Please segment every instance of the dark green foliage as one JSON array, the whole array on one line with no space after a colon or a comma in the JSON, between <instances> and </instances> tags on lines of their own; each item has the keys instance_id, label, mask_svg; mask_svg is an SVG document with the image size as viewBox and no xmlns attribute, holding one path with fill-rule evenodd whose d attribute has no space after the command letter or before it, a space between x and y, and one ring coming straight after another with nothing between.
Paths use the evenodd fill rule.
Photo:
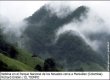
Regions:
<instances>
[{"instance_id":1,"label":"dark green foliage","mask_svg":"<svg viewBox=\"0 0 110 80\"><path fill-rule=\"evenodd\" d=\"M58 67L58 63L57 65L55 61L53 58L47 58L44 62L43 66L42 66L38 64L35 66L35 70L40 71L62 71L64 69L62 68L59 66Z\"/></svg>"},{"instance_id":2,"label":"dark green foliage","mask_svg":"<svg viewBox=\"0 0 110 80\"><path fill-rule=\"evenodd\" d=\"M10 70L6 68L9 67L4 63L1 61L0 62L0 71L7 71Z\"/></svg>"},{"instance_id":3,"label":"dark green foliage","mask_svg":"<svg viewBox=\"0 0 110 80\"><path fill-rule=\"evenodd\" d=\"M40 65L36 65L35 68L35 70L40 71L42 71L42 67Z\"/></svg>"},{"instance_id":4,"label":"dark green foliage","mask_svg":"<svg viewBox=\"0 0 110 80\"><path fill-rule=\"evenodd\" d=\"M4 35L2 33L2 29L0 29L0 53L2 53L9 56L13 58L15 58L18 52L16 51L15 47L10 44L6 41L5 42Z\"/></svg>"},{"instance_id":5,"label":"dark green foliage","mask_svg":"<svg viewBox=\"0 0 110 80\"><path fill-rule=\"evenodd\" d=\"M45 60L44 65L44 71L56 71L56 65L55 61L51 58L49 58Z\"/></svg>"},{"instance_id":6,"label":"dark green foliage","mask_svg":"<svg viewBox=\"0 0 110 80\"><path fill-rule=\"evenodd\" d=\"M3 40L1 40L0 43L0 52L13 58L15 58L18 53L14 47L10 44Z\"/></svg>"},{"instance_id":7,"label":"dark green foliage","mask_svg":"<svg viewBox=\"0 0 110 80\"><path fill-rule=\"evenodd\" d=\"M21 71L17 69L13 69L12 67L7 67L9 66L5 63L1 61L0 62L0 71Z\"/></svg>"}]
</instances>

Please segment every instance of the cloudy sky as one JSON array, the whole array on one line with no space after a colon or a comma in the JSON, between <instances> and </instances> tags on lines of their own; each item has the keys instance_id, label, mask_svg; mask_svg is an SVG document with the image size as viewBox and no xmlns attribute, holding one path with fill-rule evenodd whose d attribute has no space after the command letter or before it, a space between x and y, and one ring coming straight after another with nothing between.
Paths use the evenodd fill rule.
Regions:
<instances>
[{"instance_id":1,"label":"cloudy sky","mask_svg":"<svg viewBox=\"0 0 110 80\"><path fill-rule=\"evenodd\" d=\"M0 1L0 15L1 15L8 18L9 20L14 21L19 21L25 18L26 17L30 16L31 15L42 6L46 3L48 2L46 1L41 1L43 2L39 1Z\"/></svg>"},{"instance_id":2,"label":"cloudy sky","mask_svg":"<svg viewBox=\"0 0 110 80\"><path fill-rule=\"evenodd\" d=\"M110 1L73 1L69 2L71 1L65 1L67 2L61 1L62 2L58 1L57 2L55 1L50 1L52 2L48 1L0 1L0 16L3 16L7 18L11 21L15 22L20 21L27 17L31 15L36 11L42 6L45 4L49 3L53 3L54 7L55 6L58 6L56 5L57 4L59 5L62 4L68 4L72 6L86 5L87 6L91 7L91 9L92 9L96 12L97 12L98 15L101 16L106 19L110 22L110 15L109 17L110 11ZM55 5L54 3L56 3Z\"/></svg>"},{"instance_id":3,"label":"cloudy sky","mask_svg":"<svg viewBox=\"0 0 110 80\"><path fill-rule=\"evenodd\" d=\"M68 30L67 29L67 28L65 29L65 26L68 26L68 29L73 29L74 31L74 29L83 34L84 34L85 38L86 39L88 40L91 45L92 43L93 48L96 48L99 41L95 42L97 41L90 41L85 35L87 31L92 33L93 32L99 32L97 31L101 32L104 31L104 30L110 34L110 1L0 1L0 17L1 19L1 15L3 17L0 21L2 21L4 19L4 16L6 20L7 19L11 22L11 25L6 26L7 30L6 28L5 32L9 30L9 31L11 30L15 31L14 33L18 34L16 35L21 35L22 33L21 29L23 24L24 27L25 22L24 24L20 23L19 22L19 21L23 22L22 20L27 17L30 16L42 6L49 3L51 6L53 11L59 9L59 6L67 6L69 5L72 9L73 7L73 9L78 7L82 5L84 5L90 7L98 16L99 17L105 21L107 25L107 26L103 28L103 27L101 28L100 24L96 25L98 23L93 19L91 18L84 21L86 22L81 24L82 28L79 29L77 26L80 26L76 23L71 23L64 25L64 30ZM72 26L73 26L74 24L75 28L71 27ZM90 16L91 17L93 14L90 15ZM13 23L15 24L12 25L12 23ZM59 14L61 12L60 10ZM95 22L97 23L95 25ZM62 30L62 29L63 28L59 29ZM62 32L60 31L59 31L60 33ZM18 24L15 23L17 22ZM96 28L97 26L97 30Z\"/></svg>"}]
</instances>

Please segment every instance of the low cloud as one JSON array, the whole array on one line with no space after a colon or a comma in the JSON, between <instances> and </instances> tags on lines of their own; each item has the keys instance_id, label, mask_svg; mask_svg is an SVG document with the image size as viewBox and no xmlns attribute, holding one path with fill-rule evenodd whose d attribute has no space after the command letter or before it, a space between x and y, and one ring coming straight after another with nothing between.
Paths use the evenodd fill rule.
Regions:
<instances>
[{"instance_id":1,"label":"low cloud","mask_svg":"<svg viewBox=\"0 0 110 80\"><path fill-rule=\"evenodd\" d=\"M13 23L9 21L6 17L0 16L0 17L2 20L0 22L0 29L2 29L2 33L4 36L5 40L13 44L14 44L21 41L22 40L20 40L24 30L25 30L26 26L27 26L27 22L25 21L16 22L15 24L15 22Z\"/></svg>"},{"instance_id":2,"label":"low cloud","mask_svg":"<svg viewBox=\"0 0 110 80\"><path fill-rule=\"evenodd\" d=\"M89 12L87 14L88 17L86 18L82 16L80 17L82 20L82 22L77 22L79 21L74 20L67 24L65 24L58 29L56 33L56 40L57 40L59 35L64 33L65 31L72 30L78 33L78 35L80 35L85 41L87 43L95 50L98 50L101 43L96 39L92 40L88 37L92 34L102 33L106 33L106 34L110 35L110 19L109 12L108 12L110 9L109 10L109 5L108 5L110 2L100 2L102 1L98 2L92 1L91 2L85 1L81 2L83 1L65 1L61 2L58 1L54 2L50 2L48 3L46 8L50 10L52 15L53 14L57 15L57 17L62 18L63 18L67 16L72 13L75 9L82 5L86 6L90 8ZM27 27L27 22L22 21L16 22L18 23L7 21L9 20L5 18L1 18L1 16L0 17L1 19L0 24L1 25L2 25L4 30L4 34L7 34L11 33L15 35L16 37L20 37L25 29L26 25ZM16 15L17 17L17 14Z\"/></svg>"},{"instance_id":3,"label":"low cloud","mask_svg":"<svg viewBox=\"0 0 110 80\"><path fill-rule=\"evenodd\" d=\"M78 35L82 37L82 40L83 38L85 42L92 47L95 51L99 50L99 48L101 44L102 43L98 40L97 39L93 39L91 40L89 36L96 34L104 33L109 35L110 33L109 25L106 24L106 22L102 17L98 16L98 14L90 9L88 13L87 14L87 18L86 18L83 16L80 17L80 18L82 21L81 22L77 20L73 19L70 23L66 24L65 24L59 28L56 32L56 38L55 42L58 40L59 36L60 35L67 31L71 30L78 33Z\"/></svg>"}]
</instances>

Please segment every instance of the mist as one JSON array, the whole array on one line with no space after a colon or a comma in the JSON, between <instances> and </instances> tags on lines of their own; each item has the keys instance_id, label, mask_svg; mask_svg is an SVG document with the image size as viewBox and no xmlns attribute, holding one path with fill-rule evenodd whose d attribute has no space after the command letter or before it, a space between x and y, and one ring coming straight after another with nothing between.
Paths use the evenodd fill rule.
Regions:
<instances>
[{"instance_id":1,"label":"mist","mask_svg":"<svg viewBox=\"0 0 110 80\"><path fill-rule=\"evenodd\" d=\"M85 6L89 9L87 13L86 14L87 17L86 17L82 15L80 18L81 22L77 20L73 19L70 23L66 24L65 24L62 26L55 32L56 36L55 42L57 42L58 39L60 35L66 32L67 31L72 30L72 31L77 33L77 35L78 35L89 45L96 51L99 51L100 50L100 46L102 46L102 41L98 39L91 39L89 36L96 34L99 34L104 33L106 35L110 35L110 19L109 12L110 10L108 8L110 7L109 4L110 2L103 2L105 3L99 2L84 2L86 1L82 2L75 1L71 2L65 2L59 3L61 2L55 2L47 6L48 7L46 8L50 10L52 15L56 14L58 18L64 18L70 14L77 8L81 6ZM105 9L106 7L107 9L107 10ZM95 3L97 4L92 4Z\"/></svg>"},{"instance_id":2,"label":"mist","mask_svg":"<svg viewBox=\"0 0 110 80\"><path fill-rule=\"evenodd\" d=\"M25 29L27 25L27 22L25 21L14 22L10 22L9 19L5 18L7 17L0 16L1 19L0 24L0 28L2 31L3 37L5 40L6 41L12 44L17 44L20 48L21 46L22 42L23 44L22 38L21 38Z\"/></svg>"},{"instance_id":3,"label":"mist","mask_svg":"<svg viewBox=\"0 0 110 80\"><path fill-rule=\"evenodd\" d=\"M72 31L78 33L74 35L76 35L80 36L84 41L92 47L95 51L98 50L101 43L102 42L98 42L100 41L96 39L97 40L92 40L88 37L92 34L102 33L106 33L109 34L109 30L107 25L105 25L104 21L98 17L97 17L93 14L90 12L86 15L89 17L85 18L84 16L81 16L81 20L83 20L81 22L76 20L74 20L69 23L62 26L57 30L56 35L57 39L56 37L56 41L60 35L67 31L72 30Z\"/></svg>"},{"instance_id":4,"label":"mist","mask_svg":"<svg viewBox=\"0 0 110 80\"><path fill-rule=\"evenodd\" d=\"M13 10L9 10L9 13L7 13L6 8L7 8L5 2L4 4L0 9L2 10L1 14L2 14L0 18L1 18L0 24L1 24L3 29L3 33L11 36L12 35L16 36L17 38L21 37L23 32L28 24L24 19L30 16L42 6L45 4L47 4L46 8L50 10L51 11L51 15L57 15L58 18L63 18L67 16L73 12L74 10L80 6L86 6L90 9L89 10L87 14L87 18L86 18L83 16L80 17L82 21L83 22L80 22L76 20L74 20L67 24L65 24L62 26L55 32L56 36L56 40L57 40L59 35L64 33L65 32L69 30L73 30L74 31L84 39L86 43L90 45L93 49L97 51L98 50L101 43L101 42L96 39L92 40L88 37L92 34L101 33L105 33L109 35L110 33L110 15L109 17L110 11L110 2L104 1L105 2L101 1L69 1L61 1L48 2L50 1L44 2L40 2L42 3L38 6L40 7L35 6L37 4L40 4L36 1L32 2L25 6L30 6L32 7L27 8L23 8L25 4L25 1L21 3L24 4L22 5L19 3L15 2L13 3L19 5L21 10L20 10L22 14L17 14L16 5L13 5L14 6L9 8ZM26 11L23 9L28 9L31 11ZM32 6L32 5L34 4L34 6ZM12 4L11 1L10 3ZM35 4L33 3L37 3ZM15 6L15 8L13 7ZM13 12L13 16L12 14ZM3 7L4 6L6 7ZM4 16L6 17L3 17Z\"/></svg>"}]
</instances>

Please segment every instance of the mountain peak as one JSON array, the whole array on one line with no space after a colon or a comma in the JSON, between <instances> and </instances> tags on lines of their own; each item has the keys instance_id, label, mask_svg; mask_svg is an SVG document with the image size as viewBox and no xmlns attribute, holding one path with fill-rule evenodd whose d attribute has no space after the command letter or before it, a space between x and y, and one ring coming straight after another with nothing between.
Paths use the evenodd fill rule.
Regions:
<instances>
[{"instance_id":1,"label":"mountain peak","mask_svg":"<svg viewBox=\"0 0 110 80\"><path fill-rule=\"evenodd\" d=\"M80 15L81 17L83 13L83 16L86 15L87 11L88 13L89 8L85 6L80 6L74 10L71 10L70 7L65 6L67 7L61 7L54 9L53 8L48 6L49 5L45 5L43 6L38 10L31 16L26 19L28 21L34 23L35 22L36 23L37 22L44 21L44 19L47 19L47 22L49 18L52 18L56 16L56 17L64 19L69 18L70 18L70 20L74 18L79 19L80 17Z\"/></svg>"},{"instance_id":2,"label":"mountain peak","mask_svg":"<svg viewBox=\"0 0 110 80\"><path fill-rule=\"evenodd\" d=\"M86 19L89 9L88 7L84 6L80 6L75 9L64 17L62 17L62 18L55 14L52 14L50 9L46 9L49 7L43 6L31 16L27 19L29 24L26 29L24 33L25 33L26 37L28 37L29 40L28 45L26 44L25 46L29 46L29 50L33 52L34 53L38 53L41 57L45 59L46 58L50 57L50 56L56 59L57 61L62 63L62 65L64 60L68 63L63 63L66 64L68 64L68 68L72 66L73 67L74 62L72 61L76 61L78 60L82 61L86 63L90 61L95 62L99 64L101 64L101 63L97 61L103 61L99 59L101 58L101 56L96 54L98 53L94 51L83 39L77 32L73 31L68 31L63 34L59 35L59 37L56 42L57 43L53 44L56 38L56 31L57 31L61 28L65 26L68 27L67 24L68 24L75 21L81 22L83 20L82 18L83 16L85 20ZM68 10L63 7L62 9L63 11ZM63 66L66 67L67 67L66 65ZM71 26L74 27L74 26L75 25ZM95 61L94 59L95 56ZM87 60L89 61L86 61Z\"/></svg>"}]
</instances>

